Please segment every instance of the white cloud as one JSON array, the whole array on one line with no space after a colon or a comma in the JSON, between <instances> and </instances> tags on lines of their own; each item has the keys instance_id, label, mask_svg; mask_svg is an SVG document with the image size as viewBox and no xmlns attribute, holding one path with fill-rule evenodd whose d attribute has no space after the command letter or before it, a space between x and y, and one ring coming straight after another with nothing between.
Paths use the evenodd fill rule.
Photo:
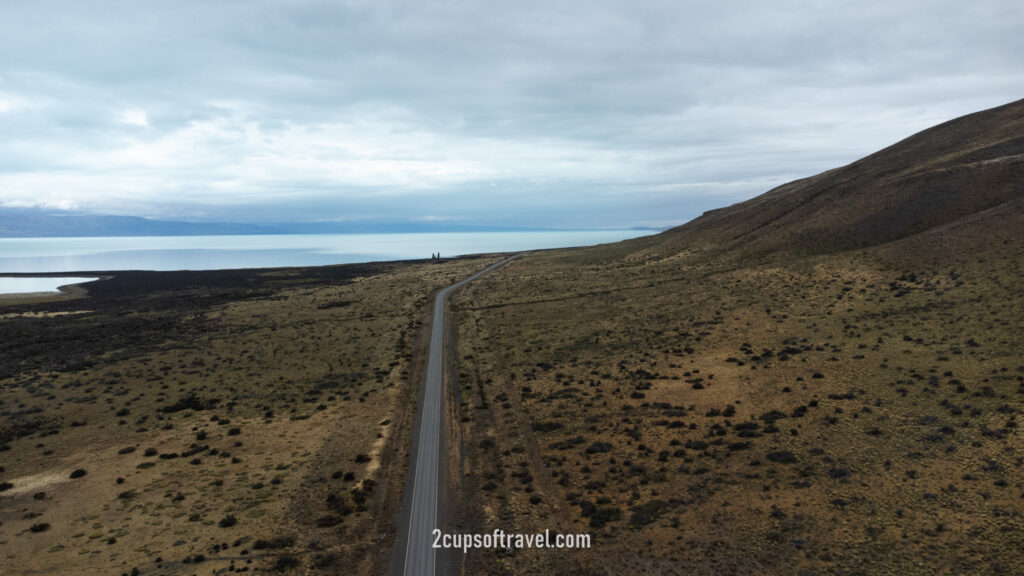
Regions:
<instances>
[{"instance_id":1,"label":"white cloud","mask_svg":"<svg viewBox=\"0 0 1024 576\"><path fill-rule=\"evenodd\" d=\"M32 107L32 103L28 99L21 95L17 94L5 93L0 90L0 114L11 113L20 110L24 110Z\"/></svg>"},{"instance_id":2,"label":"white cloud","mask_svg":"<svg viewBox=\"0 0 1024 576\"><path fill-rule=\"evenodd\" d=\"M31 200L10 200L0 201L0 206L8 208L39 208L61 210L75 210L79 207L76 202L70 199L64 198L38 198Z\"/></svg>"},{"instance_id":3,"label":"white cloud","mask_svg":"<svg viewBox=\"0 0 1024 576\"><path fill-rule=\"evenodd\" d=\"M149 124L145 111L137 108L130 108L122 111L118 117L118 121L125 124L140 126L148 126Z\"/></svg>"}]
</instances>

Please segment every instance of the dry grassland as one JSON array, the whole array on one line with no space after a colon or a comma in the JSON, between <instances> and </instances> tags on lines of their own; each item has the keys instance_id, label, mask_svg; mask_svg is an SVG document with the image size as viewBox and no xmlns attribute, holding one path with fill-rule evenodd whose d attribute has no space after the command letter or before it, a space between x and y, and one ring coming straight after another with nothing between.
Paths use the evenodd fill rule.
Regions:
<instances>
[{"instance_id":1,"label":"dry grassland","mask_svg":"<svg viewBox=\"0 0 1024 576\"><path fill-rule=\"evenodd\" d=\"M1024 572L1024 448L1017 424L1024 396L1024 243L1011 225L985 229L953 228L864 251L746 263L692 252L664 252L651 240L586 249L531 254L468 287L457 296L460 332L458 364L464 455L460 485L469 498L461 516L465 532L588 531L595 539L591 551L471 552L467 565L473 574L954 574L1011 574Z\"/></svg>"},{"instance_id":2,"label":"dry grassland","mask_svg":"<svg viewBox=\"0 0 1024 576\"><path fill-rule=\"evenodd\" d=\"M1 308L2 360L0 376L0 572L7 574L217 574L275 569L342 574L381 573L394 537L392 520L400 501L420 370L416 347L432 292L489 264L493 257L432 263L178 275L124 275L113 288L92 287L89 298L33 304L17 302Z\"/></svg>"}]
</instances>

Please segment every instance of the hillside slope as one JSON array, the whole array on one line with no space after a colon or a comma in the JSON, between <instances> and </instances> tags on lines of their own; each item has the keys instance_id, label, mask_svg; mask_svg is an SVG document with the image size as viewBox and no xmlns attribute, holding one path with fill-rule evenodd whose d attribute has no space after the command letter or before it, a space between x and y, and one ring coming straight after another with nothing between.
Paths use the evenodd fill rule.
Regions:
<instances>
[{"instance_id":1,"label":"hillside slope","mask_svg":"<svg viewBox=\"0 0 1024 576\"><path fill-rule=\"evenodd\" d=\"M903 238L995 207L1024 196L1024 99L1006 105L958 118L921 132L847 166L783 185L747 201L709 212L691 222L662 234L661 250L672 251L690 245L740 251L754 256L772 252L823 253L875 245Z\"/></svg>"}]
</instances>

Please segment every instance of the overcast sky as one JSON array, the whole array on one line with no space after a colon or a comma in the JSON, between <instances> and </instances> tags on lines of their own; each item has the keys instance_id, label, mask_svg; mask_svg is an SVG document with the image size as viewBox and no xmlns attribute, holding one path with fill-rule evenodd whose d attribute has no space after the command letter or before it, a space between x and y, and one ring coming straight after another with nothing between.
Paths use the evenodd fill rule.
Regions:
<instances>
[{"instance_id":1,"label":"overcast sky","mask_svg":"<svg viewBox=\"0 0 1024 576\"><path fill-rule=\"evenodd\" d=\"M778 184L843 165L938 122L1024 97L1024 4L1018 0L901 2L625 1L257 1L91 2L3 1L0 14L0 204L191 220L447 220L477 223L599 227L677 224L714 208L752 197Z\"/></svg>"}]
</instances>

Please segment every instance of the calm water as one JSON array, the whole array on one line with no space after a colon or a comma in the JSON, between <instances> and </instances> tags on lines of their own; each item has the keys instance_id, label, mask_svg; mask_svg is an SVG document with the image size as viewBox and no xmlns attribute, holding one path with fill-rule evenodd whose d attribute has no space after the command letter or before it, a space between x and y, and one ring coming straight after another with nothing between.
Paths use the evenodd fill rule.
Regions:
<instances>
[{"instance_id":1,"label":"calm water","mask_svg":"<svg viewBox=\"0 0 1024 576\"><path fill-rule=\"evenodd\" d=\"M95 277L46 277L20 278L0 277L0 294L28 293L43 292L57 292L58 287L61 286L91 281L98 279Z\"/></svg>"},{"instance_id":2,"label":"calm water","mask_svg":"<svg viewBox=\"0 0 1024 576\"><path fill-rule=\"evenodd\" d=\"M436 251L444 257L477 253L502 252L601 244L646 235L652 232L633 230L602 230L593 231L382 234L293 235L53 238L0 238L0 272L56 272L122 270L197 270L322 265L359 262L427 258Z\"/></svg>"}]
</instances>

